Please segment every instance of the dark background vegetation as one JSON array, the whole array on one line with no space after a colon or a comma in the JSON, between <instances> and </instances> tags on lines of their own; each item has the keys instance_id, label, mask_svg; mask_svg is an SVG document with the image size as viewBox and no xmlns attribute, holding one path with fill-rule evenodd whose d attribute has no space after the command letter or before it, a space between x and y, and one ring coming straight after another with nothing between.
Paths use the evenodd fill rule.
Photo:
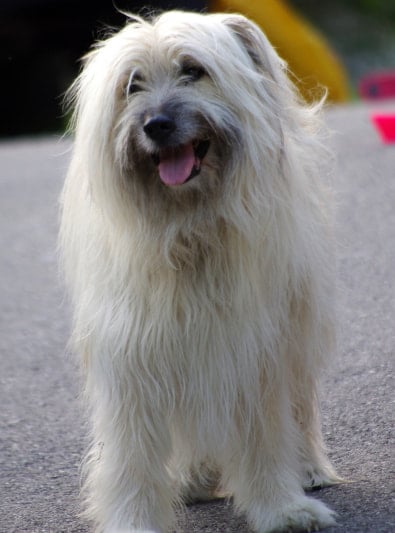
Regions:
<instances>
[{"instance_id":1,"label":"dark background vegetation","mask_svg":"<svg viewBox=\"0 0 395 533\"><path fill-rule=\"evenodd\" d=\"M79 66L78 59L86 52L93 41L104 34L108 26L116 28L123 25L124 17L115 8L131 11L140 11L148 3L132 0L0 0L0 65L1 71L0 94L0 137L65 130L66 119L62 113L62 95L78 72ZM320 30L338 53L346 67L354 87L359 78L370 71L385 68L395 68L395 2L391 0L334 0L328 1L306 0L289 0L291 4ZM206 3L199 0L181 1L158 1L149 0L148 4L154 8L183 7L202 9Z\"/></svg>"},{"instance_id":2,"label":"dark background vegetation","mask_svg":"<svg viewBox=\"0 0 395 533\"><path fill-rule=\"evenodd\" d=\"M361 77L373 71L387 69L395 70L395 0L291 0L290 4L296 8L311 22L320 30L340 57L347 70L354 87Z\"/></svg>"}]
</instances>

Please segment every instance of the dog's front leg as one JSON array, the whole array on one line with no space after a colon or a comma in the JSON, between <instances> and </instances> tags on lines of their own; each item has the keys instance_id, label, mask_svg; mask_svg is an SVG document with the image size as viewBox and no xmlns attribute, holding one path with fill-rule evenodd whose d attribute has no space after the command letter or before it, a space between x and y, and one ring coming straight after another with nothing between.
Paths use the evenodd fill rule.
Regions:
<instances>
[{"instance_id":1,"label":"dog's front leg","mask_svg":"<svg viewBox=\"0 0 395 533\"><path fill-rule=\"evenodd\" d=\"M124 375L118 375L116 384L109 382L114 373L113 369L100 382L109 386L108 390L95 390L92 395L94 435L96 444L87 459L85 488L87 509L86 514L96 525L96 533L164 533L174 519L173 504L174 490L165 466L170 454L170 437L164 414L157 403L150 404L151 397L147 390L144 394L139 393L139 387Z\"/></svg>"},{"instance_id":2,"label":"dog's front leg","mask_svg":"<svg viewBox=\"0 0 395 533\"><path fill-rule=\"evenodd\" d=\"M246 515L249 522L256 533L263 533L299 531L311 531L334 524L333 512L322 503L305 495L300 480L298 451L298 438L292 415L291 406L286 388L279 380L264 397L262 402L253 412L250 404L249 416L240 416L239 420L250 420L248 426L244 427L238 438L228 444L230 453L223 465L225 488L233 494L236 507Z\"/></svg>"}]
</instances>

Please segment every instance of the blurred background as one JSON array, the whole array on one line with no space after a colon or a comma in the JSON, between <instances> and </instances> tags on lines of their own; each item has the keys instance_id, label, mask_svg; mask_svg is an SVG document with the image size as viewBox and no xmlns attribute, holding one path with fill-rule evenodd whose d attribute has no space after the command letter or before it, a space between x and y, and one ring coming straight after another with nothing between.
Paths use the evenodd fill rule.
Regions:
<instances>
[{"instance_id":1,"label":"blurred background","mask_svg":"<svg viewBox=\"0 0 395 533\"><path fill-rule=\"evenodd\" d=\"M363 98L378 99L395 96L395 0L333 0L329 1L305 0L214 0L208 3L198 0L172 1L104 0L0 0L0 59L1 71L0 94L0 137L6 137L65 131L67 120L62 111L62 99L64 92L78 73L80 66L79 59L89 48L93 41L107 34L109 27L116 29L123 26L125 18L118 10L146 13L153 9L180 8L215 11L239 11L252 18L259 24L282 56L287 60L304 97L308 100L317 96L316 86L329 86L329 99L335 102L345 102Z\"/></svg>"}]
</instances>

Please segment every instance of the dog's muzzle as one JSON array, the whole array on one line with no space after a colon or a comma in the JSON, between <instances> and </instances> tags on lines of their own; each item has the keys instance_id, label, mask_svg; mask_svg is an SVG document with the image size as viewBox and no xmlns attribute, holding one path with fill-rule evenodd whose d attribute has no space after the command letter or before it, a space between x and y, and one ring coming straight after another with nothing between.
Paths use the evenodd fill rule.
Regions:
<instances>
[{"instance_id":1,"label":"dog's muzzle","mask_svg":"<svg viewBox=\"0 0 395 533\"><path fill-rule=\"evenodd\" d=\"M210 143L209 139L199 140L198 139L182 144L172 144L171 139L172 135L176 132L177 128L175 120L164 114L158 114L146 120L143 127L144 132L150 140L158 146L158 150L152 155L154 162L158 169L159 175L163 183L169 186L175 186L183 184L195 177L200 173L202 162L209 149Z\"/></svg>"}]
</instances>

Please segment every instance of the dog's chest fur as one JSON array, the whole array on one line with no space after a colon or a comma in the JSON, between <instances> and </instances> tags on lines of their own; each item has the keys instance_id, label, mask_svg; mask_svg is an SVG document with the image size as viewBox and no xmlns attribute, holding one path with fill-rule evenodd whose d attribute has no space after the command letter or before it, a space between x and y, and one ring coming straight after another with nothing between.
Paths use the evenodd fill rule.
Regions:
<instances>
[{"instance_id":1,"label":"dog's chest fur","mask_svg":"<svg viewBox=\"0 0 395 533\"><path fill-rule=\"evenodd\" d=\"M152 261L146 259L151 256L148 250L135 256L127 282L129 295L119 309L119 320L123 319L129 328L123 332L129 337L114 343L123 348L128 345L128 352L118 355L129 359L132 378L154 384L169 409L196 410L195 419L210 420L213 416L213 389L218 402L215 416L228 418L223 409L233 411L244 392L251 400L258 391L278 335L280 308L262 306L262 300L273 301L267 292L274 289L270 285L270 272L264 275L265 266L260 253L234 234L222 232L222 241L211 247L206 241L189 243L184 239L173 246L169 257L159 256L157 249L152 249ZM226 426L226 422L217 420L217 424ZM144 243L149 248L149 240Z\"/></svg>"}]
</instances>

